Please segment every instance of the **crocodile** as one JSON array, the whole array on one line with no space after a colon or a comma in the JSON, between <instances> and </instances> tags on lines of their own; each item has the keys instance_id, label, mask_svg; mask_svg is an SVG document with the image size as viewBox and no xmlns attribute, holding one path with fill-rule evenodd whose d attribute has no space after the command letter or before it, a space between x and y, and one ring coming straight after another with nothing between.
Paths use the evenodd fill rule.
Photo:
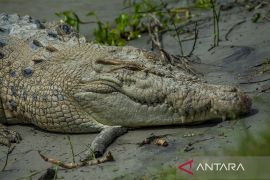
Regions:
<instances>
[{"instance_id":1,"label":"crocodile","mask_svg":"<svg viewBox=\"0 0 270 180\"><path fill-rule=\"evenodd\" d=\"M12 142L18 142L21 138L18 134L2 124L31 124L47 131L65 133L101 133L92 143L91 147L96 154L102 154L110 143L117 137L126 132L128 128L137 128L149 126L196 124L216 119L235 119L239 116L248 113L251 108L251 99L242 91L234 86L210 84L181 67L168 62L165 57L158 53L144 50L130 46L120 47L100 45L88 42L66 24L52 23L43 23L28 16L21 17L17 15L0 14L1 39L0 48L0 143L8 145Z\"/></svg>"}]
</instances>

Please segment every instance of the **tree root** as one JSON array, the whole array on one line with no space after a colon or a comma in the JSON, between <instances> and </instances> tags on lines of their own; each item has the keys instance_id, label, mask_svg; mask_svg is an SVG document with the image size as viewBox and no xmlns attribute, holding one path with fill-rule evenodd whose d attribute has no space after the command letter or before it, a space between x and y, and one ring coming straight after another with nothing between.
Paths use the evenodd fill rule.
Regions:
<instances>
[{"instance_id":1,"label":"tree root","mask_svg":"<svg viewBox=\"0 0 270 180\"><path fill-rule=\"evenodd\" d=\"M44 154L43 156L39 150L38 152L39 154L44 161L48 162L61 167L66 169L70 169L77 168L89 165L89 166L96 165L107 162L114 161L114 159L110 151L104 156L98 159L96 159L88 161L84 161L79 163L65 163L59 160L47 157Z\"/></svg>"}]
</instances>

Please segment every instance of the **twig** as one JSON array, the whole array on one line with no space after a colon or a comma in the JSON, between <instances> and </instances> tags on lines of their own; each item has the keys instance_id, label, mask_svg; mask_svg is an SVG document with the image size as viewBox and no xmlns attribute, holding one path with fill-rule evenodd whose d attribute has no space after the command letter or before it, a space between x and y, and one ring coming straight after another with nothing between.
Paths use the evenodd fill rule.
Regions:
<instances>
[{"instance_id":1,"label":"twig","mask_svg":"<svg viewBox=\"0 0 270 180\"><path fill-rule=\"evenodd\" d=\"M214 43L213 45L215 48L216 44L216 22L215 9L215 5L213 1L214 0L210 0L210 2L212 6L213 19L214 33Z\"/></svg>"},{"instance_id":2,"label":"twig","mask_svg":"<svg viewBox=\"0 0 270 180\"><path fill-rule=\"evenodd\" d=\"M188 152L194 149L193 145L196 143L202 142L205 141L212 139L214 139L214 137L209 137L211 138L200 139L193 142L188 143L184 148L184 152Z\"/></svg>"},{"instance_id":3,"label":"twig","mask_svg":"<svg viewBox=\"0 0 270 180\"><path fill-rule=\"evenodd\" d=\"M152 44L152 45L151 49L154 50L155 48L162 49L163 49L162 35L159 33L160 29L162 26L162 25L157 17L152 14L150 14L151 19L148 25L148 31L151 38Z\"/></svg>"},{"instance_id":4,"label":"twig","mask_svg":"<svg viewBox=\"0 0 270 180\"><path fill-rule=\"evenodd\" d=\"M153 50L157 47L161 55L163 60L168 61L169 61L170 64L174 64L173 59L169 53L164 49L163 48L162 35L163 34L159 33L159 28L163 26L162 25L158 19L154 15L150 15L152 19L149 24L148 27L149 34L151 38L152 45L151 49Z\"/></svg>"},{"instance_id":5,"label":"twig","mask_svg":"<svg viewBox=\"0 0 270 180\"><path fill-rule=\"evenodd\" d=\"M216 47L217 46L212 45L214 46L212 46L207 50L210 51Z\"/></svg>"},{"instance_id":6,"label":"twig","mask_svg":"<svg viewBox=\"0 0 270 180\"><path fill-rule=\"evenodd\" d=\"M258 67L266 65L270 65L270 59L267 58L266 61L256 65L252 66L252 68Z\"/></svg>"},{"instance_id":7,"label":"twig","mask_svg":"<svg viewBox=\"0 0 270 180\"><path fill-rule=\"evenodd\" d=\"M176 27L177 32L178 31L184 28L185 27L187 27L194 24L196 22L198 23L198 27L200 25L202 25L207 21L209 20L209 17L204 17L206 18L202 18L194 20L189 20L182 23ZM167 29L163 30L159 33L164 34L171 31L175 31L175 29ZM183 43L183 40L182 41Z\"/></svg>"},{"instance_id":8,"label":"twig","mask_svg":"<svg viewBox=\"0 0 270 180\"><path fill-rule=\"evenodd\" d=\"M229 40L228 37L231 32L238 26L246 22L246 20L242 20L244 21L241 21L233 25L228 31L225 36L225 40L229 41L227 40Z\"/></svg>"},{"instance_id":9,"label":"twig","mask_svg":"<svg viewBox=\"0 0 270 180\"><path fill-rule=\"evenodd\" d=\"M197 73L196 73L194 69L188 65L188 61L186 61L184 60L188 58L185 56L176 55L172 55L165 50L166 49L162 49L160 50L161 52L163 57L164 57L163 59L167 60L170 64L182 69L183 70L196 76L197 75L199 74Z\"/></svg>"},{"instance_id":10,"label":"twig","mask_svg":"<svg viewBox=\"0 0 270 180\"><path fill-rule=\"evenodd\" d=\"M72 143L70 139L70 136L67 136L70 146L71 150L73 163L75 163L75 158L74 151Z\"/></svg>"},{"instance_id":11,"label":"twig","mask_svg":"<svg viewBox=\"0 0 270 180\"><path fill-rule=\"evenodd\" d=\"M5 160L5 163L2 169L0 170L3 171L4 171L7 165L9 157L9 154L11 154L15 147L16 146L11 147L10 145L8 148L8 149Z\"/></svg>"},{"instance_id":12,"label":"twig","mask_svg":"<svg viewBox=\"0 0 270 180\"><path fill-rule=\"evenodd\" d=\"M220 11L220 7L217 13L217 10L216 12L215 0L210 0L212 10L213 16L214 32L214 44L213 46L215 47L219 45L220 38L219 37L219 25Z\"/></svg>"},{"instance_id":13,"label":"twig","mask_svg":"<svg viewBox=\"0 0 270 180\"><path fill-rule=\"evenodd\" d=\"M255 81L243 82L238 83L240 84L252 84L256 83L265 82L270 80L270 78L267 78L267 79Z\"/></svg>"},{"instance_id":14,"label":"twig","mask_svg":"<svg viewBox=\"0 0 270 180\"><path fill-rule=\"evenodd\" d=\"M192 49L191 50L189 54L187 55L188 57L192 55L192 54L195 49L196 44L198 36L199 30L197 28L197 22L195 22L195 31L194 29L195 33L195 38Z\"/></svg>"},{"instance_id":15,"label":"twig","mask_svg":"<svg viewBox=\"0 0 270 180\"><path fill-rule=\"evenodd\" d=\"M221 10L220 12L220 8L219 6L218 14L216 14L216 18L217 24L216 22L217 28L217 37L216 41L217 39L216 45L218 46L219 45L220 37L220 33L219 24L220 14Z\"/></svg>"},{"instance_id":16,"label":"twig","mask_svg":"<svg viewBox=\"0 0 270 180\"><path fill-rule=\"evenodd\" d=\"M166 146L168 146L167 140L166 142L164 139L161 139L170 135L170 134L161 135L157 136L152 134L150 137L145 138L142 142L136 144L140 145L138 146L140 147L147 144L151 144L152 142L157 145Z\"/></svg>"},{"instance_id":17,"label":"twig","mask_svg":"<svg viewBox=\"0 0 270 180\"><path fill-rule=\"evenodd\" d=\"M184 54L183 50L182 43L179 33L179 31L178 31L175 23L172 16L170 14L170 9L167 8L167 5L169 5L162 0L160 0L161 3L163 7L169 15L170 19L171 23L172 22L177 38L178 43L180 48L180 52L181 54L179 55L183 56Z\"/></svg>"},{"instance_id":18,"label":"twig","mask_svg":"<svg viewBox=\"0 0 270 180\"><path fill-rule=\"evenodd\" d=\"M192 38L187 38L182 40L182 42L191 41L191 40L195 40L195 37L190 37Z\"/></svg>"},{"instance_id":19,"label":"twig","mask_svg":"<svg viewBox=\"0 0 270 180\"><path fill-rule=\"evenodd\" d=\"M107 162L112 161L114 161L114 159L111 153L112 152L109 152L104 156L98 159L96 159L88 161L84 161L80 163L65 163L61 161L51 158L47 157L43 155L42 155L40 151L38 151L39 154L44 161L49 162L53 164L61 167L67 169L71 169L80 167L88 165L96 165Z\"/></svg>"},{"instance_id":20,"label":"twig","mask_svg":"<svg viewBox=\"0 0 270 180\"><path fill-rule=\"evenodd\" d=\"M79 152L80 153L75 154L75 158L77 156L81 156L79 155L87 151L87 149L85 149ZM89 148L89 147L88 146L88 148Z\"/></svg>"},{"instance_id":21,"label":"twig","mask_svg":"<svg viewBox=\"0 0 270 180\"><path fill-rule=\"evenodd\" d=\"M170 17L171 20L174 26L175 30L177 34L178 41L181 51L181 52L180 56L176 56L172 55L166 51L163 47L162 38L162 32L160 32L159 28L163 26L162 25L158 19L158 18L153 15L149 15L151 16L153 20L149 23L148 28L149 33L151 38L152 44L152 50L156 49L157 47L164 61L165 59L165 63L169 63L168 62L172 65L176 65L177 67L181 68L186 71L194 74L195 75L196 75L195 71L182 59L180 58L185 58L188 57L183 55L183 50L181 40L175 24L172 17ZM197 22L195 22L195 38L193 50L192 49L188 56L190 56L192 53L194 51L198 35L197 24ZM169 14L169 9L165 8L167 7L167 4L162 1L164 0L160 0L162 4L164 9L166 9ZM175 61L181 62L181 65L175 63Z\"/></svg>"},{"instance_id":22,"label":"twig","mask_svg":"<svg viewBox=\"0 0 270 180\"><path fill-rule=\"evenodd\" d=\"M209 140L214 139L214 137L209 137L211 138L207 138L196 140L194 142L187 144L190 146L191 146L197 143Z\"/></svg>"}]
</instances>

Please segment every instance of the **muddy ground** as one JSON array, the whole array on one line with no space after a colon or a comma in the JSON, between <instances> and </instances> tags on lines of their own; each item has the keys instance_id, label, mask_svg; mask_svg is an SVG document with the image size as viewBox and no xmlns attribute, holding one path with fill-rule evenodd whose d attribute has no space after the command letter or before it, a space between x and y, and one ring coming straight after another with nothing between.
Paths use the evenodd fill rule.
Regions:
<instances>
[{"instance_id":1,"label":"muddy ground","mask_svg":"<svg viewBox=\"0 0 270 180\"><path fill-rule=\"evenodd\" d=\"M194 53L196 57L193 64L197 71L203 74L205 79L210 83L236 85L253 97L253 109L250 114L235 121L214 122L196 126L174 127L164 127L133 130L120 137L108 148L113 154L115 161L99 165L70 170L59 169L57 177L67 179L99 179L128 178L140 177L146 174L150 174L153 170L169 164L176 167L187 158L195 156L212 155L222 155L225 148L229 149L236 148L240 137L247 129L256 136L259 130L269 121L270 89L270 64L263 64L270 60L270 21L266 18L260 18L255 24L251 19L255 12L260 12L263 17L266 11L270 9L270 6L248 12L244 7L236 6L232 8L221 12L220 29L220 35L221 39L220 46L208 51L213 41L213 34L211 14L205 12L201 12L199 27L199 36ZM38 150L47 155L68 162L72 161L71 150L67 135L46 132L34 127L16 125L9 127L20 133L24 139L15 148L9 157L5 171L0 172L0 179L4 180L29 178L32 174L35 180L52 165L43 161L38 154ZM110 3L104 0L94 1L68 1L60 0L56 1L32 0L19 1L15 0L6 1L0 0L0 12L28 14L34 17L49 20L56 20L55 12L63 10L72 9L82 14L94 10L105 20L110 20L122 11L121 1ZM94 138L96 134L84 134L80 135L69 135L74 148L76 161L80 160L80 156ZM161 147L154 145L140 147L136 144L152 134L159 135L168 134L166 139L170 145L166 147ZM179 54L179 47L175 39L167 34L164 38L165 49L172 53ZM147 37L143 36L142 38L129 43L137 47L150 48ZM0 168L4 165L7 149L6 147L0 146ZM183 41L184 52L188 53L192 46L193 40ZM87 37L92 38L90 31L94 28L91 24L84 27L82 33L87 34ZM193 149L185 153L186 144L198 141L192 145ZM182 36L183 40L192 38L194 33L187 33ZM231 27L235 27L227 36L228 40L224 39ZM192 30L193 26L187 26L187 27ZM191 137L185 136L193 133ZM238 22L243 22L236 26Z\"/></svg>"}]
</instances>

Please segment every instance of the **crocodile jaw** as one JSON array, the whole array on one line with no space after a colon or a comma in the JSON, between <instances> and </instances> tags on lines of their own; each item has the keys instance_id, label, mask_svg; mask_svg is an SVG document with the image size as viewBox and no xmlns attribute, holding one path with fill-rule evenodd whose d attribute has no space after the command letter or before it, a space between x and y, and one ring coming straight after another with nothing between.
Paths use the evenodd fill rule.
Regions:
<instances>
[{"instance_id":1,"label":"crocodile jaw","mask_svg":"<svg viewBox=\"0 0 270 180\"><path fill-rule=\"evenodd\" d=\"M88 89L75 94L75 97L81 106L99 122L108 125L119 125L127 127L158 126L161 125L177 125L184 124L199 123L215 119L235 119L241 115L249 112L251 108L251 101L249 97L237 88L229 86L214 85L198 82L181 81L180 82L169 79L162 79L159 77L151 77L148 79L136 79L136 83L132 85L128 82L123 82L121 85L119 80L114 81L113 79L100 81L94 83L96 88Z\"/></svg>"}]
</instances>

